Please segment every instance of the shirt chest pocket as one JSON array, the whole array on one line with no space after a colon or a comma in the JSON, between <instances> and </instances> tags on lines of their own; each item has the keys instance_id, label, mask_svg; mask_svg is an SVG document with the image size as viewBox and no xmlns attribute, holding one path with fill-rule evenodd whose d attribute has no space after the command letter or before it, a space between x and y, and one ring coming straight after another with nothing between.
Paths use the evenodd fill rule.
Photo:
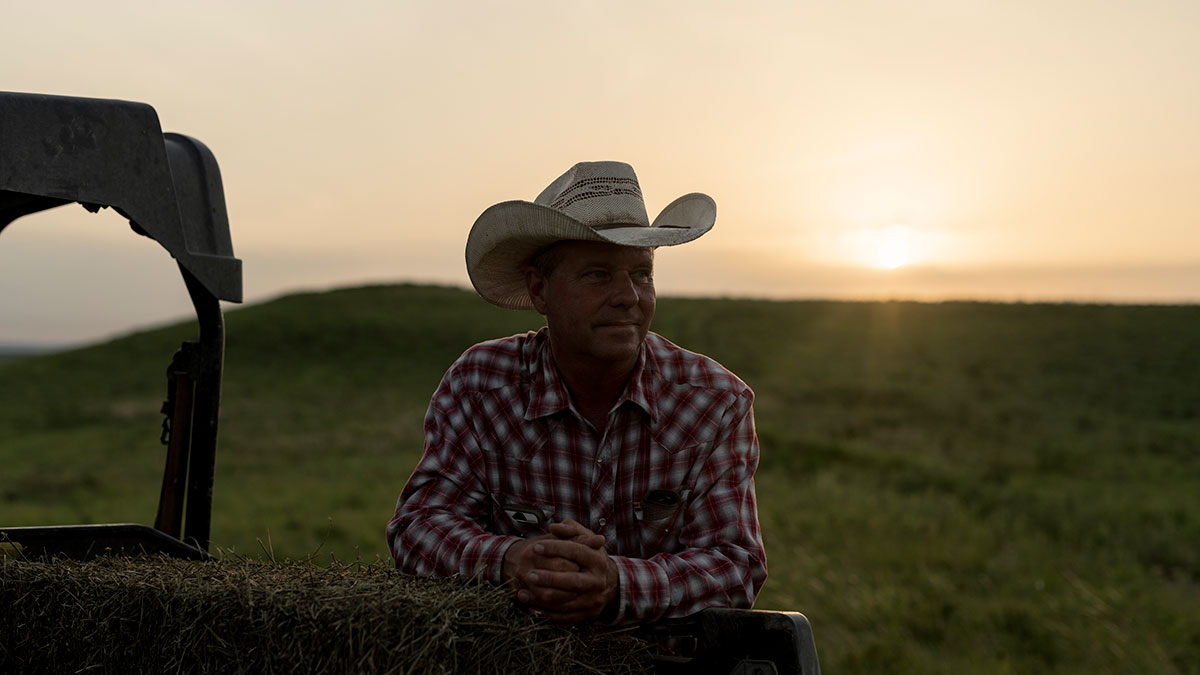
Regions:
<instances>
[{"instance_id":1,"label":"shirt chest pocket","mask_svg":"<svg viewBox=\"0 0 1200 675\"><path fill-rule=\"evenodd\" d=\"M684 515L690 490L684 489L659 489L649 490L634 506L634 515L643 557L650 557L659 553L674 553L683 549L679 540L680 532L686 520Z\"/></svg>"}]
</instances>

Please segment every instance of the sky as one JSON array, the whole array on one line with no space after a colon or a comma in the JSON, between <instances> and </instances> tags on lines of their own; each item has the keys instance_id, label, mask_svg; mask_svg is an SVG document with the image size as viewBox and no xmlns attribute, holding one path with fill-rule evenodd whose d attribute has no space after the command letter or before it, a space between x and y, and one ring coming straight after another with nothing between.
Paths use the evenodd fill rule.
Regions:
<instances>
[{"instance_id":1,"label":"sky","mask_svg":"<svg viewBox=\"0 0 1200 675\"><path fill-rule=\"evenodd\" d=\"M5 3L0 30L0 90L142 101L156 107L163 128L203 140L220 162L235 252L243 261L246 302L258 302L296 291L405 280L469 286L462 253L469 227L488 205L511 199L531 199L577 160L616 159L636 167L651 218L675 197L694 190L712 195L719 206L715 229L695 242L657 253L658 294L794 298L1194 303L1200 300L1200 5L1195 1L1002 0L707 2L522 0L509 2L90 2L64 0L52 3ZM94 215L72 205L20 219L0 233L0 343L83 343L190 316L191 307L173 262L155 242L136 236L111 209Z\"/></svg>"}]
</instances>

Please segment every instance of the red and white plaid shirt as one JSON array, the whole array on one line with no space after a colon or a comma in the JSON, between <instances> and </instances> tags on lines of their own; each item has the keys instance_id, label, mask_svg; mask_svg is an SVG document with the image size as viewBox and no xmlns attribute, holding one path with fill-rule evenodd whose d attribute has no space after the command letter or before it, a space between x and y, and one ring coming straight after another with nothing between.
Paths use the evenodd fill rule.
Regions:
<instances>
[{"instance_id":1,"label":"red and white plaid shirt","mask_svg":"<svg viewBox=\"0 0 1200 675\"><path fill-rule=\"evenodd\" d=\"M548 523L574 519L607 539L606 549L617 565L620 587L617 623L690 615L707 606L751 607L767 573L758 521L753 479L759 452L754 428L751 390L737 377L707 357L683 350L655 333L648 334L624 394L609 414L607 428L596 431L575 409L551 355L545 328L539 331L474 345L450 368L433 397L425 421L425 452L400 496L394 517L387 526L387 541L399 569L425 576L477 575L500 584L504 551L519 537L544 532Z\"/></svg>"}]
</instances>

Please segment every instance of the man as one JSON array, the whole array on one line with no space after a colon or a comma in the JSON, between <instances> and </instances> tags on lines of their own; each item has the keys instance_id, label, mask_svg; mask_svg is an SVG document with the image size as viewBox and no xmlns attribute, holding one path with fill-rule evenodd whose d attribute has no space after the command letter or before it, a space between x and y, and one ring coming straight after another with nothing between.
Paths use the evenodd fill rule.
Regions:
<instances>
[{"instance_id":1,"label":"man","mask_svg":"<svg viewBox=\"0 0 1200 675\"><path fill-rule=\"evenodd\" d=\"M578 163L531 202L507 201L487 209L473 225L466 247L467 268L476 291L487 301L505 308L534 309L546 317L545 329L475 345L451 366L433 397L425 421L425 453L402 492L386 535L397 566L413 574L477 576L516 587L518 600L559 621L641 622L691 614L707 606L750 607L767 575L752 480L758 459L750 388L713 360L687 351L648 331L655 308L653 248L686 243L708 232L715 220L715 203L704 194L688 194L674 201L650 225L633 168L618 162Z\"/></svg>"}]
</instances>

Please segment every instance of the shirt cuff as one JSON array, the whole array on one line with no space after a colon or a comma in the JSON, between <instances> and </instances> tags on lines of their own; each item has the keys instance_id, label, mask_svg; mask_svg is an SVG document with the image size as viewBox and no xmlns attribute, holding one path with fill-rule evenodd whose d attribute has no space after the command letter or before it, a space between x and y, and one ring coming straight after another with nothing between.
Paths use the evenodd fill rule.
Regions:
<instances>
[{"instance_id":1,"label":"shirt cuff","mask_svg":"<svg viewBox=\"0 0 1200 675\"><path fill-rule=\"evenodd\" d=\"M670 603L666 575L653 561L614 555L610 556L616 564L619 581L618 595L619 601L612 623L617 624L646 621L655 619L663 615Z\"/></svg>"},{"instance_id":2,"label":"shirt cuff","mask_svg":"<svg viewBox=\"0 0 1200 675\"><path fill-rule=\"evenodd\" d=\"M499 586L506 581L503 575L503 567L504 557L507 551L520 537L509 535L496 535L492 546L479 567L479 571L483 578Z\"/></svg>"}]
</instances>

